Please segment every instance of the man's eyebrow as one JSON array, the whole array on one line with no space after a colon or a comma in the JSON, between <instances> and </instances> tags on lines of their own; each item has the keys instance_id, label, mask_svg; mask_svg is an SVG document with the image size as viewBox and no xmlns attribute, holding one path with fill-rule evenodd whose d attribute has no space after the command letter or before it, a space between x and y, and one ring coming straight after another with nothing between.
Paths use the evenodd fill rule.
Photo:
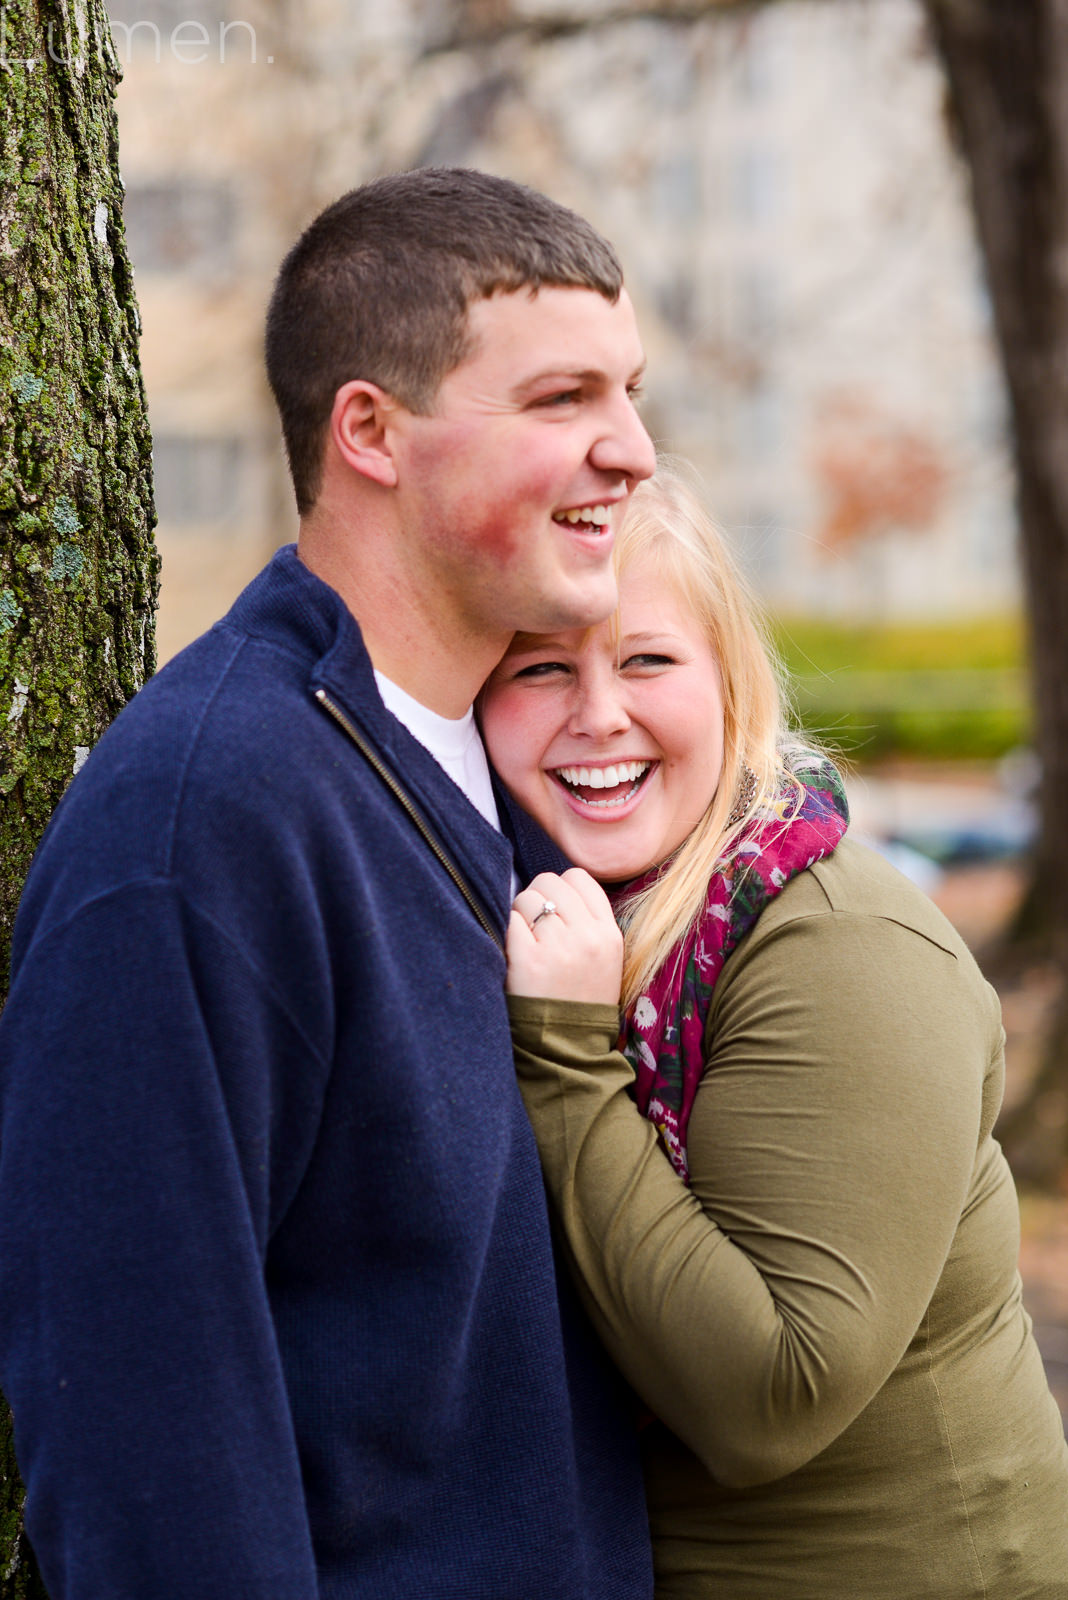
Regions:
<instances>
[{"instance_id":1,"label":"man's eyebrow","mask_svg":"<svg viewBox=\"0 0 1068 1600\"><path fill-rule=\"evenodd\" d=\"M607 376L601 369L588 369L574 370L561 365L547 368L521 381L516 387L515 393L520 395L530 392L545 384L557 383L565 387L577 386L583 383L605 382Z\"/></svg>"},{"instance_id":2,"label":"man's eyebrow","mask_svg":"<svg viewBox=\"0 0 1068 1600\"><path fill-rule=\"evenodd\" d=\"M610 381L609 374L602 369L573 369L562 366L554 366L545 369L523 380L516 387L514 392L518 397L532 392L542 385L557 382L565 386L578 386L585 383L599 384ZM644 375L647 363L644 359L625 381L629 384L638 384Z\"/></svg>"}]
</instances>

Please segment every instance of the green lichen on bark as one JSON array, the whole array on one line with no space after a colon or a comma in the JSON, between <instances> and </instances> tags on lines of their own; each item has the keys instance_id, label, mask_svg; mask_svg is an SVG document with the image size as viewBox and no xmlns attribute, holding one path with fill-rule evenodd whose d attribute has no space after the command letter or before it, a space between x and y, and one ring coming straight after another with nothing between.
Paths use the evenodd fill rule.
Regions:
<instances>
[{"instance_id":1,"label":"green lichen on bark","mask_svg":"<svg viewBox=\"0 0 1068 1600\"><path fill-rule=\"evenodd\" d=\"M17 1472L10 1426L5 1426L0 1432L0 1594L7 1600L48 1600L23 1530L22 1513L23 1492Z\"/></svg>"},{"instance_id":2,"label":"green lichen on bark","mask_svg":"<svg viewBox=\"0 0 1068 1600\"><path fill-rule=\"evenodd\" d=\"M123 241L113 97L118 73L103 5L9 0L4 7L4 60L0 68L0 490L0 961L4 963L19 886L41 831L72 773L75 747L90 746L151 670L156 564L151 542L150 447L137 359L138 319Z\"/></svg>"},{"instance_id":3,"label":"green lichen on bark","mask_svg":"<svg viewBox=\"0 0 1068 1600\"><path fill-rule=\"evenodd\" d=\"M139 323L123 238L114 95L119 75L102 0L4 0L0 78L0 984L5 980L11 929L20 888L40 835L74 771L77 750L90 747L154 668L153 619L157 580L150 470L150 444L137 353ZM0 1597L4 1600L38 1600L44 1594L22 1531L20 1494L8 1427L0 1426Z\"/></svg>"}]
</instances>

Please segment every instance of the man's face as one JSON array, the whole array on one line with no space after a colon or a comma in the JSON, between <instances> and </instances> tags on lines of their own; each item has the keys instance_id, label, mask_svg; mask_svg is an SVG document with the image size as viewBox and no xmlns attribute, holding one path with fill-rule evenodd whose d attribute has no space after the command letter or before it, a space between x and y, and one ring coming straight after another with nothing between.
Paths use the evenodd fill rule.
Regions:
<instances>
[{"instance_id":1,"label":"man's face","mask_svg":"<svg viewBox=\"0 0 1068 1600\"><path fill-rule=\"evenodd\" d=\"M473 642L500 638L502 650L513 631L542 632L591 624L605 618L615 605L616 585L611 563L612 526L635 483L654 471L654 449L634 407L644 360L632 307L625 292L614 305L592 290L552 287L501 295L473 303L468 312L473 354L444 378L430 416L399 413L396 493L406 551L422 591L433 594L440 619Z\"/></svg>"}]
</instances>

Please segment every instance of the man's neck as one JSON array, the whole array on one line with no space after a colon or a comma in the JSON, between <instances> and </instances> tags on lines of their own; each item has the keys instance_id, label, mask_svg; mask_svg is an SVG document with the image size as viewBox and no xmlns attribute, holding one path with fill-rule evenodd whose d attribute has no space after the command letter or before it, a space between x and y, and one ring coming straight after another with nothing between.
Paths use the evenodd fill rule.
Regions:
<instances>
[{"instance_id":1,"label":"man's neck","mask_svg":"<svg viewBox=\"0 0 1068 1600\"><path fill-rule=\"evenodd\" d=\"M426 708L452 720L463 717L510 642L508 634L493 638L460 636L430 599L422 595L388 562L376 562L373 536L358 544L359 534L343 541L323 531L312 518L302 522L297 554L309 569L338 592L358 622L373 667Z\"/></svg>"}]
</instances>

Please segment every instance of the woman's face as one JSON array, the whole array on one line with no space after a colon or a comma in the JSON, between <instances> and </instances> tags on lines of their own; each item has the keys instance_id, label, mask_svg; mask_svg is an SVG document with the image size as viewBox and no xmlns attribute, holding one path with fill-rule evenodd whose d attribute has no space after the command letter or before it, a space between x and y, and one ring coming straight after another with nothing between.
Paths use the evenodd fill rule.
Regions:
<instances>
[{"instance_id":1,"label":"woman's face","mask_svg":"<svg viewBox=\"0 0 1068 1600\"><path fill-rule=\"evenodd\" d=\"M710 645L690 609L647 563L638 561L621 579L618 637L610 624L546 635L519 635L489 681L482 698L482 724L489 755L513 795L575 863L606 883L629 880L668 857L694 828L713 798L720 779L723 754L723 705L719 670Z\"/></svg>"}]
</instances>

